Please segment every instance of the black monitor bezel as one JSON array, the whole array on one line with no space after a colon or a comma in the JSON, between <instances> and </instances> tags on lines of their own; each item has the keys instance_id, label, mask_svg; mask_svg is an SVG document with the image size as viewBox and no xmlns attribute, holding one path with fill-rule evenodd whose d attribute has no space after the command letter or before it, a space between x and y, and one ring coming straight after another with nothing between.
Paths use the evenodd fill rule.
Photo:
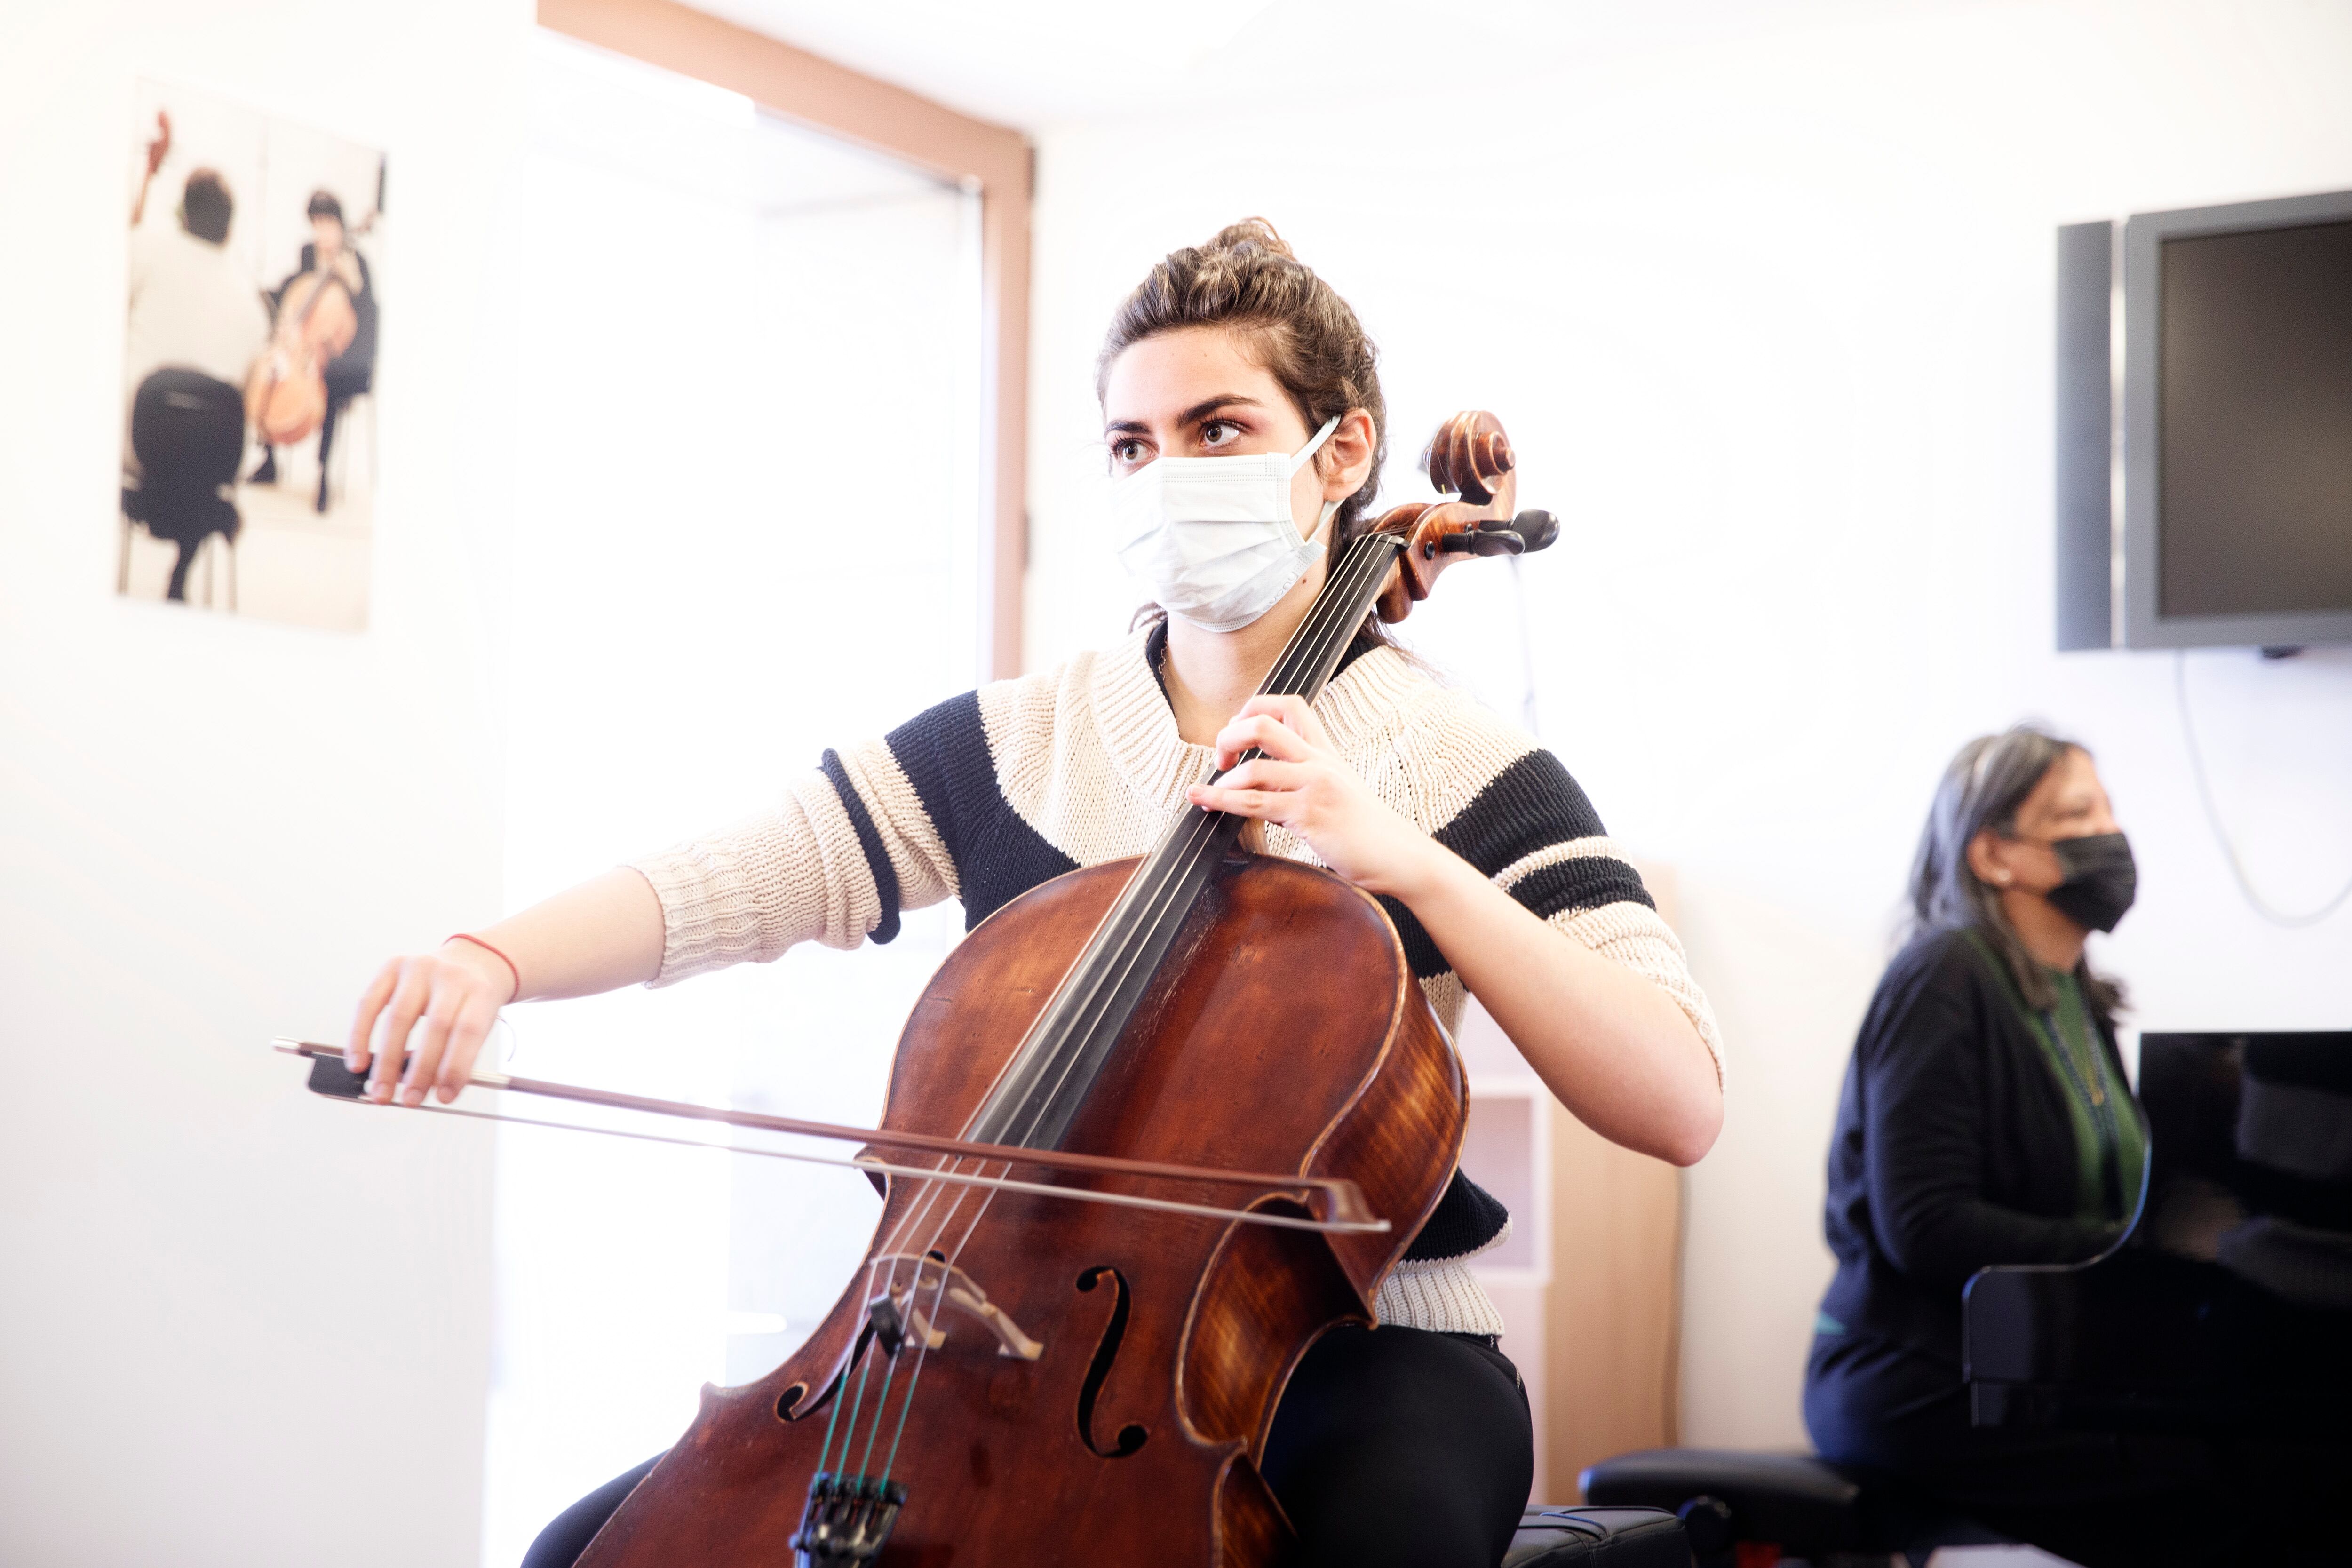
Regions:
<instances>
[{"instance_id":1,"label":"black monitor bezel","mask_svg":"<svg viewBox=\"0 0 2352 1568\"><path fill-rule=\"evenodd\" d=\"M2130 647L2290 647L2352 640L2352 609L2232 616L2166 616L2160 614L2158 594L2160 510L2158 468L2160 435L2162 244L2167 239L2257 231L2352 220L2352 190L2326 194L2135 215L2124 226L2125 371L2124 375L2124 645Z\"/></svg>"}]
</instances>

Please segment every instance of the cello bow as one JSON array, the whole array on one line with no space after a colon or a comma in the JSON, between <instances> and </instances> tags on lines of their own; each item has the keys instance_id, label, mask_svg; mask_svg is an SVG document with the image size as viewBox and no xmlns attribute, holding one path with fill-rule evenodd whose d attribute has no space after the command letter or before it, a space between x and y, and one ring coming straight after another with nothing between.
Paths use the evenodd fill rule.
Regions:
<instances>
[{"instance_id":1,"label":"cello bow","mask_svg":"<svg viewBox=\"0 0 2352 1568\"><path fill-rule=\"evenodd\" d=\"M1031 1193L1075 1201L1233 1219L1269 1226L1343 1234L1380 1234L1391 1229L1389 1220L1370 1215L1358 1183L1344 1178L1247 1172L970 1141L914 1131L855 1127L498 1073L475 1072L467 1081L469 1086L687 1121L1007 1165L1023 1164L1081 1173L1257 1188L1267 1195L1308 1191L1319 1215L1304 1216L1246 1207L1228 1207L886 1162L862 1154L845 1158L734 1145L425 1104L415 1109L475 1120L587 1132L694 1148L716 1149L919 1180ZM272 1041L275 1051L310 1061L310 1089L325 1097L365 1105L365 1075L346 1068L341 1047L281 1038Z\"/></svg>"}]
</instances>

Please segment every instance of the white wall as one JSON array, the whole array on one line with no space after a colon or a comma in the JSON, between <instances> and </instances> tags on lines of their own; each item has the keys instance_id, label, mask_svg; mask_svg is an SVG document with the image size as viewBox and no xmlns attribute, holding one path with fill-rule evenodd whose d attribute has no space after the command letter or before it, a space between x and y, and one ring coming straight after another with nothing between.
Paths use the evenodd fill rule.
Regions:
<instances>
[{"instance_id":1,"label":"white wall","mask_svg":"<svg viewBox=\"0 0 2352 1568\"><path fill-rule=\"evenodd\" d=\"M1685 1376L1686 1441L1797 1445L1801 1362L1828 1258L1819 1238L1821 1170L1839 1075L1886 947L1906 858L1941 763L1967 736L2039 713L2093 745L2144 865L2142 902L2099 958L2132 984L2147 1027L2344 1026L2352 1022L2352 910L2301 933L2263 926L2239 899L2193 799L2165 656L2050 652L2051 231L2066 220L2352 184L2352 10L2276 0L2263 5L2067 4L1843 7L1806 26L1745 13L1745 33L1685 29L1670 50L1617 45L1537 74L1490 56L1435 61L1419 90L1321 83L1309 48L1275 104L1066 128L1040 138L1035 301L1030 663L1116 636L1136 599L1094 528L1100 468L1091 360L1111 308L1159 254L1248 213L1265 214L1354 302L1381 344L1396 437L1391 494L1420 494L1410 459L1439 416L1465 405L1498 410L1523 454L1523 499L1567 520L1561 546L1527 567L1543 729L1621 837L1679 870L1687 939L1730 1039L1728 1123L1716 1152L1692 1173ZM2306 907L2352 872L2352 649L2266 668L2239 652L2191 655L2191 686L2230 819L2274 900ZM1471 567L1413 625L1426 648L1516 710L1517 653L1505 573Z\"/></svg>"},{"instance_id":2,"label":"white wall","mask_svg":"<svg viewBox=\"0 0 2352 1568\"><path fill-rule=\"evenodd\" d=\"M0 9L0 1561L31 1564L457 1564L476 1560L489 1320L489 1143L475 1128L401 1126L303 1095L298 1071L264 1048L273 1034L338 1038L361 980L381 956L497 911L499 760L487 686L503 542L507 387L490 314L511 282L487 250L507 88L530 12L526 0L301 0L272 5L14 0ZM254 623L113 596L125 213L134 79L180 80L388 151L394 233L378 272L387 323L380 377L383 468L371 632L357 638Z\"/></svg>"}]
</instances>

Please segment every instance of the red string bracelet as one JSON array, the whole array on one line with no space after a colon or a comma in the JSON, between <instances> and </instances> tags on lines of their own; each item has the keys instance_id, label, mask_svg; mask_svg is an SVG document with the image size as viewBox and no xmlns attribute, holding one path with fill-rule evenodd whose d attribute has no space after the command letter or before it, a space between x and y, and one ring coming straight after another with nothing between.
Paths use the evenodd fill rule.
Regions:
<instances>
[{"instance_id":1,"label":"red string bracelet","mask_svg":"<svg viewBox=\"0 0 2352 1568\"><path fill-rule=\"evenodd\" d=\"M457 932L446 939L445 942L451 941L464 941L490 952L508 966L514 982L514 990L509 1000L512 1001L520 997L521 985L519 968L511 958L497 947L478 936L465 932Z\"/></svg>"}]
</instances>

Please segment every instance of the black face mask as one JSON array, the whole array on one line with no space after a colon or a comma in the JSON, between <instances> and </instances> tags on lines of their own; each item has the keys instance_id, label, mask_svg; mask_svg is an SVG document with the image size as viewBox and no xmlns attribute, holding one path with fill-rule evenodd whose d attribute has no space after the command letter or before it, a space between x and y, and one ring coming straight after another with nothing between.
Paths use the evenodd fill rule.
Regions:
<instances>
[{"instance_id":1,"label":"black face mask","mask_svg":"<svg viewBox=\"0 0 2352 1568\"><path fill-rule=\"evenodd\" d=\"M2137 865L2126 836L2118 832L2049 841L2063 880L2045 896L2050 904L2070 919L2089 929L2110 933L2136 900Z\"/></svg>"}]
</instances>

